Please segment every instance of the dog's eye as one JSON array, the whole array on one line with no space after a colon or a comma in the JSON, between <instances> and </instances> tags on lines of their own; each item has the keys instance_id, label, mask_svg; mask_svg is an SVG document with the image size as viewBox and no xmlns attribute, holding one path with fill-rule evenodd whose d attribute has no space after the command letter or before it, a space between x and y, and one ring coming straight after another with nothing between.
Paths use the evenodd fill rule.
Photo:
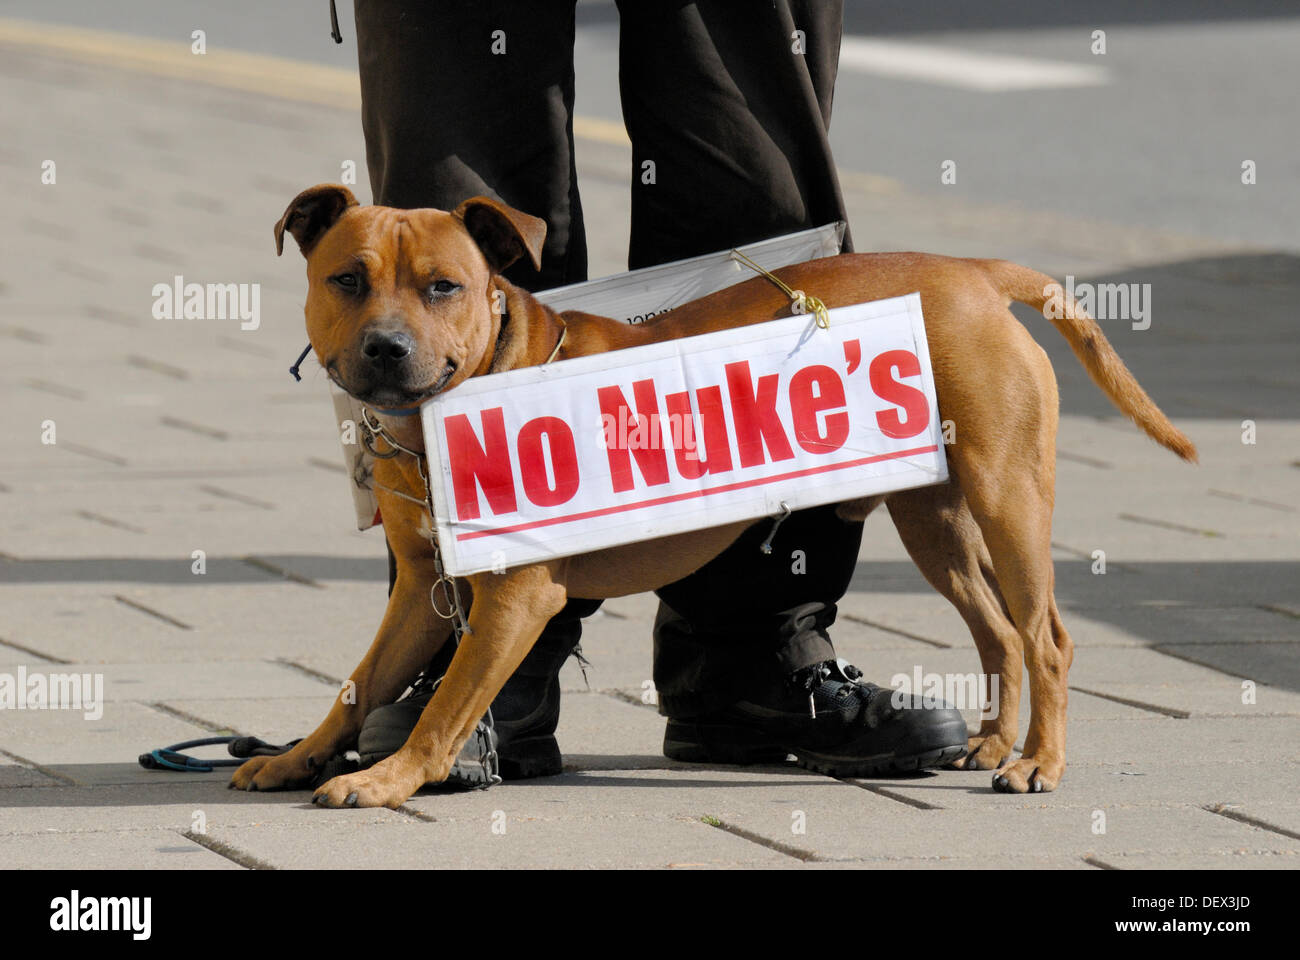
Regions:
<instances>
[{"instance_id":1,"label":"dog's eye","mask_svg":"<svg viewBox=\"0 0 1300 960\"><path fill-rule=\"evenodd\" d=\"M459 289L460 285L448 279L442 279L437 281L429 288L431 294L447 294Z\"/></svg>"},{"instance_id":2,"label":"dog's eye","mask_svg":"<svg viewBox=\"0 0 1300 960\"><path fill-rule=\"evenodd\" d=\"M354 292L360 288L360 278L354 273L346 273L332 277L330 281L350 292Z\"/></svg>"}]
</instances>

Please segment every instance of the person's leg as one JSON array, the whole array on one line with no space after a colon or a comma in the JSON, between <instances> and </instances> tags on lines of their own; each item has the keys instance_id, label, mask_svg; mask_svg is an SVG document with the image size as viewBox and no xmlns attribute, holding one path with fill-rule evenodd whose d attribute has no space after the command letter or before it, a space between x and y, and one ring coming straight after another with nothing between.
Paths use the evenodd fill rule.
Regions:
<instances>
[{"instance_id":1,"label":"person's leg","mask_svg":"<svg viewBox=\"0 0 1300 960\"><path fill-rule=\"evenodd\" d=\"M749 6L743 17L725 0L661 3L621 0L620 82L625 119L633 144L632 221L629 266L635 269L846 219L827 135L841 32L841 0L786 0ZM658 592L671 609L661 610L656 637L656 686L663 709L673 712L725 694L726 687L750 682L735 669L738 658L728 653L719 633L745 637L780 613L810 602L831 602L843 592L856 559L862 525L842 523L824 510L797 512L782 525L770 556L758 550L771 525L759 524L704 570ZM833 657L829 643L805 642L793 669ZM794 550L805 551L803 563L791 558ZM736 590L738 583L755 584L755 589ZM833 619L833 602L821 619Z\"/></svg>"},{"instance_id":2,"label":"person's leg","mask_svg":"<svg viewBox=\"0 0 1300 960\"><path fill-rule=\"evenodd\" d=\"M574 161L572 129L575 0L493 0L477 4L453 0L355 0L355 12L368 171L376 204L407 208L431 206L449 210L473 195L491 195L548 223L541 275L526 264L506 272L512 281L533 290L586 280L587 262L584 229Z\"/></svg>"},{"instance_id":3,"label":"person's leg","mask_svg":"<svg viewBox=\"0 0 1300 960\"><path fill-rule=\"evenodd\" d=\"M625 120L633 143L632 220L629 267L643 267L847 219L827 135L842 26L841 0L784 0L747 6L743 17L725 0L661 3L621 0L620 80ZM910 717L895 729L909 734L886 745L838 733L844 717L867 717L873 696L832 666L835 655L826 631L835 618L835 603L847 589L856 561L863 524L840 522L831 506L795 512L778 527L768 554L759 548L772 531L772 523L759 523L704 569L657 592L662 600L655 628L654 679L661 711L670 718L664 750L678 759L736 761L779 759L789 744L813 747L798 757L831 769L866 771L886 747L907 765L917 756L937 757L937 742L946 738L964 745L965 731L959 716ZM929 719L947 726L935 736L912 736Z\"/></svg>"},{"instance_id":4,"label":"person's leg","mask_svg":"<svg viewBox=\"0 0 1300 960\"><path fill-rule=\"evenodd\" d=\"M733 546L694 574L656 591L662 602L655 629L654 680L661 710L667 716L692 715L733 702L813 665L836 658L826 630L835 620L837 600L847 591L857 559L863 524L848 524L836 517L834 504L796 512L778 526L767 555L759 548L772 532L772 522L760 522L744 533Z\"/></svg>"},{"instance_id":5,"label":"person's leg","mask_svg":"<svg viewBox=\"0 0 1300 960\"><path fill-rule=\"evenodd\" d=\"M633 146L630 268L634 269L709 252L847 218L828 141L828 129L841 33L842 0L783 0L745 5L743 14L728 0L657 2L650 0L620 0L620 81L624 117Z\"/></svg>"},{"instance_id":6,"label":"person's leg","mask_svg":"<svg viewBox=\"0 0 1300 960\"><path fill-rule=\"evenodd\" d=\"M398 0L356 0L355 11L368 168L375 202L387 206L453 208L468 197L486 193L548 222L541 272L522 262L506 272L515 283L534 290L586 280L587 265L584 230L575 171L572 133L574 0L496 0L483 4L433 0L416 4ZM559 668L579 643L582 619L600 604L576 599L549 623L534 647L493 704L503 776L511 779L560 773L560 755L553 735L559 712ZM421 705L419 698L375 712L367 723L370 741L404 740ZM444 673L452 651L448 648L425 672L433 678ZM390 592L394 571L390 550Z\"/></svg>"}]
</instances>

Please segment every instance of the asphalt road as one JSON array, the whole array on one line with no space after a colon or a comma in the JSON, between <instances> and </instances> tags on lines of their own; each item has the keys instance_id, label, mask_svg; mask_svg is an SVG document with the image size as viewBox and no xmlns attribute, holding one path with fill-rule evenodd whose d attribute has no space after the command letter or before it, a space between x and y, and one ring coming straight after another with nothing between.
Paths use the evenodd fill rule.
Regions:
<instances>
[{"instance_id":1,"label":"asphalt road","mask_svg":"<svg viewBox=\"0 0 1300 960\"><path fill-rule=\"evenodd\" d=\"M1159 4L1098 0L1061 4L1014 0L976 5L950 0L923 5L848 0L845 43L831 131L840 168L887 177L911 192L959 191L964 199L1211 238L1264 250L1300 251L1300 135L1294 91L1300 88L1300 3L1267 0L1215 3L1205 0L1163 0ZM223 0L116 0L111 5L89 0L0 0L0 14L187 41L193 28L205 29L209 44L341 66L356 65L350 0L338 2L345 42L337 46L329 37L328 5L322 0ZM579 114L617 121L617 12L611 0L581 0L576 51ZM1243 186L1240 169L1247 159L1256 163L1256 186ZM940 183L941 163L956 161L957 184ZM1095 30L1105 30L1106 54L1092 53Z\"/></svg>"}]
</instances>

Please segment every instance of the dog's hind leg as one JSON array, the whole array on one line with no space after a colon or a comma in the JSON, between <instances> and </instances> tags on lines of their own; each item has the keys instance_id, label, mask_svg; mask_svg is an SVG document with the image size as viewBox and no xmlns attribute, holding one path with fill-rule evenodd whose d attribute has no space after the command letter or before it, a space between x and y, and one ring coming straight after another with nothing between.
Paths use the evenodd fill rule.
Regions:
<instances>
[{"instance_id":1,"label":"dog's hind leg","mask_svg":"<svg viewBox=\"0 0 1300 960\"><path fill-rule=\"evenodd\" d=\"M953 764L962 769L994 769L1010 758L1016 738L1023 665L1021 639L1006 610L980 530L972 515L956 477L947 484L896 493L887 498L888 509L906 549L927 581L954 605L970 630L978 651L987 684L997 677L995 711L985 711L978 734L968 739L967 755Z\"/></svg>"},{"instance_id":2,"label":"dog's hind leg","mask_svg":"<svg viewBox=\"0 0 1300 960\"><path fill-rule=\"evenodd\" d=\"M1002 473L985 484L974 484L968 491L972 514L979 524L1012 619L1022 639L1030 689L1030 722L1022 757L1004 766L994 776L995 789L1018 793L1054 790L1064 771L1065 761L1067 674L1072 658L1072 641L1061 622L1053 598L1054 576L1050 552L1051 497L1040 489L1038 477Z\"/></svg>"},{"instance_id":3,"label":"dog's hind leg","mask_svg":"<svg viewBox=\"0 0 1300 960\"><path fill-rule=\"evenodd\" d=\"M1054 572L1050 549L1054 474L1054 415L1048 431L1041 429L1050 424L1024 424L1023 441L1015 450L990 457L987 447L977 460L956 450L953 456L972 514L981 531L1010 616L1022 640L1030 690L1030 720L1022 757L1005 765L994 774L993 784L996 790L1017 793L1051 791L1058 785L1065 766L1067 675L1072 659L1072 642L1061 621L1054 599Z\"/></svg>"},{"instance_id":4,"label":"dog's hind leg","mask_svg":"<svg viewBox=\"0 0 1300 960\"><path fill-rule=\"evenodd\" d=\"M1049 596L1052 642L1062 656L1062 689L1066 687L1065 678L1073 659L1073 642L1062 622L1054 596ZM1035 730L1032 725L1024 741L1024 756L1031 756L1037 753L1040 747ZM1065 719L1063 714L1062 719L1062 736L1064 733L1064 725Z\"/></svg>"}]
</instances>

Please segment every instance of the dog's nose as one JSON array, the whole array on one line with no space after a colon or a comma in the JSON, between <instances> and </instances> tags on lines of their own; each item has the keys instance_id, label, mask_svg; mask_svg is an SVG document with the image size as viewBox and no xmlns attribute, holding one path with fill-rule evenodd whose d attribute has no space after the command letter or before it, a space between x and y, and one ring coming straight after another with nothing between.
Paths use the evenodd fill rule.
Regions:
<instances>
[{"instance_id":1,"label":"dog's nose","mask_svg":"<svg viewBox=\"0 0 1300 960\"><path fill-rule=\"evenodd\" d=\"M381 364L390 361L400 361L409 356L414 347L414 341L411 336L399 330L370 330L364 336L361 348L362 355L369 360Z\"/></svg>"}]
</instances>

